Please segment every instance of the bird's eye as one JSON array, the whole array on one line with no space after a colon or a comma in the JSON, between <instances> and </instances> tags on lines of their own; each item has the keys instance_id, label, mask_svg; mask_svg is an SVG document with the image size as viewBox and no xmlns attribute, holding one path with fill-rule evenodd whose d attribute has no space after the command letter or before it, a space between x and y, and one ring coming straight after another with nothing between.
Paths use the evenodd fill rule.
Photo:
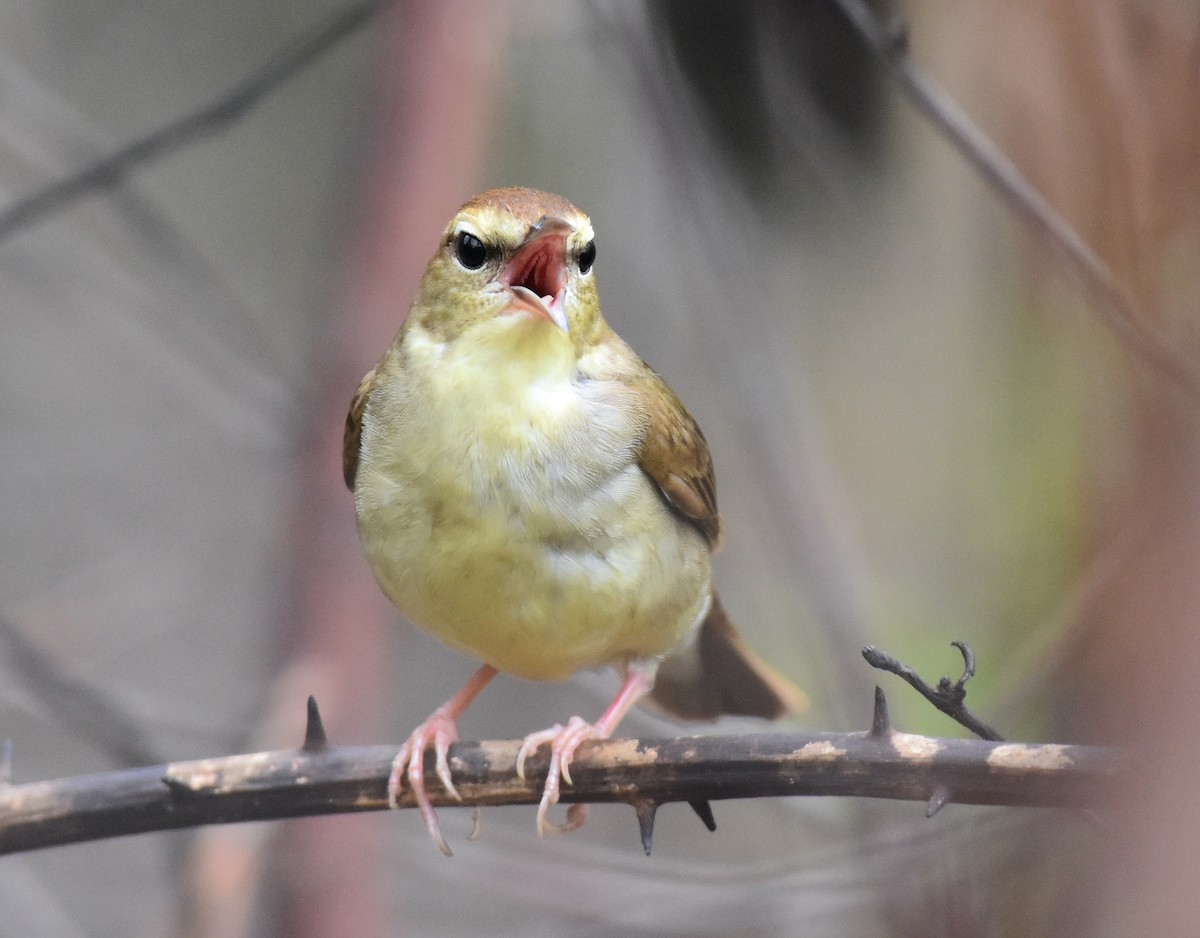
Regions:
<instances>
[{"instance_id":1,"label":"bird's eye","mask_svg":"<svg viewBox=\"0 0 1200 938\"><path fill-rule=\"evenodd\" d=\"M578 262L580 274L587 274L594 265L596 257L596 248L594 240L588 242L580 252Z\"/></svg>"},{"instance_id":2,"label":"bird's eye","mask_svg":"<svg viewBox=\"0 0 1200 938\"><path fill-rule=\"evenodd\" d=\"M468 270L477 270L485 265L488 255L487 248L480 238L469 232L461 231L456 236L454 241L455 255L458 261Z\"/></svg>"}]
</instances>

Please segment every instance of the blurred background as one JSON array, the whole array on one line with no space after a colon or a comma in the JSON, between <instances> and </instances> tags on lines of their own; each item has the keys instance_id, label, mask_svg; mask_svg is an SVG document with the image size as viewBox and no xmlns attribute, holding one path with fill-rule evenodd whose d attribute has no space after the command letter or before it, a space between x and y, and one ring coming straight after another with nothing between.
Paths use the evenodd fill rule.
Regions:
<instances>
[{"instance_id":1,"label":"blurred background","mask_svg":"<svg viewBox=\"0 0 1200 938\"><path fill-rule=\"evenodd\" d=\"M492 184L526 184L562 193L594 218L606 318L671 383L704 428L714 453L727 534L716 577L727 608L756 648L809 691L814 706L793 727L864 730L876 680L885 685L899 729L949 736L961 731L858 656L865 641L881 645L932 679L960 668L950 640L969 641L980 661L968 702L1013 740L1134 744L1139 768L1124 809L1097 822L1072 813L951 806L927 821L920 806L835 799L718 803L713 835L682 805L660 811L653 858L643 857L632 810L601 806L579 834L537 842L531 807L486 810L481 840L468 844L469 811L441 812L456 857L442 859L411 812L131 837L0 859L0 936L524 934L931 936L1197 934L1196 664L1200 659L1200 403L1114 338L1059 261L898 94L828 1L395 0L242 115L103 189L69 201L0 239L0 737L13 739L16 782L300 744L306 694L316 694L335 744L399 742L476 667L403 622L374 586L359 547L338 461L344 413L358 380L394 335L441 229L462 201ZM1123 279L1148 330L1200 372L1200 10L1187 0L915 0L879 10L910 23L912 54L999 143ZM222 96L345 6L328 0L11 1L0 7L0 209ZM617 685L614 674L586 674L558 687L501 678L462 722L464 738L513 738L576 713L597 715ZM750 720L681 727L638 712L622 728L630 735L762 730Z\"/></svg>"}]
</instances>

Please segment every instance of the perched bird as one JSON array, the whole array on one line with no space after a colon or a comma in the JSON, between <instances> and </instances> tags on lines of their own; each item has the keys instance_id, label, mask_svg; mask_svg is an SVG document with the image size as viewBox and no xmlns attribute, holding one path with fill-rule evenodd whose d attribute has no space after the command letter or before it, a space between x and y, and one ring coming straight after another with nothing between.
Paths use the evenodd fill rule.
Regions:
<instances>
[{"instance_id":1,"label":"perched bird","mask_svg":"<svg viewBox=\"0 0 1200 938\"><path fill-rule=\"evenodd\" d=\"M539 835L582 740L608 737L633 704L648 693L667 710L687 719L739 714L775 718L802 705L804 695L750 652L727 619L712 589L710 556L721 536L711 457L703 433L667 384L616 335L601 315L595 277L596 248L590 219L562 197L523 187L488 190L463 206L447 226L404 325L378 364L364 377L353 400L344 436L344 476L354 495L359 532L371 567L384 592L414 623L484 663L467 684L414 731L395 759L387 791L393 805L407 779L433 841L450 855L425 789L424 754L432 746L440 784L457 798L446 758L462 712L499 671L534 680L559 681L583 669L613 666L624 672L622 688L595 724L578 717L524 738L516 769L543 743L551 744L550 767L537 817ZM569 811L566 830L583 823L583 805Z\"/></svg>"}]
</instances>

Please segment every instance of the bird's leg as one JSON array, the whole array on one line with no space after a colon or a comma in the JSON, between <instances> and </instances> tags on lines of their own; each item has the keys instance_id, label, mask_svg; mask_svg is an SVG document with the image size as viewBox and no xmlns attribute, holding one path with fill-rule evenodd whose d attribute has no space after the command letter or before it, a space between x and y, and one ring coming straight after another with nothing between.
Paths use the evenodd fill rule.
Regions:
<instances>
[{"instance_id":1,"label":"bird's leg","mask_svg":"<svg viewBox=\"0 0 1200 938\"><path fill-rule=\"evenodd\" d=\"M424 754L432 742L436 758L436 772L445 790L455 798L461 800L453 784L448 764L448 750L450 745L458 740L457 720L481 691L497 674L496 667L486 664L479 668L462 689L437 709L420 725L414 730L393 761L387 788L389 807L395 808L406 777L409 783L428 832L437 847L448 857L452 853L441 832L437 817L425 790L424 779Z\"/></svg>"},{"instance_id":2,"label":"bird's leg","mask_svg":"<svg viewBox=\"0 0 1200 938\"><path fill-rule=\"evenodd\" d=\"M652 689L658 661L640 661L626 667L622 686L602 716L592 725L577 716L572 717L565 727L559 724L545 730L526 736L518 753L516 765L518 775L524 780L524 761L545 742L551 743L551 756L549 769L537 815L538 836L543 836L546 828L561 832L578 829L586 820L587 804L575 804L569 809L566 824L561 826L550 824L545 820L548 808L559 801L560 779L567 784L572 784L569 767L577 747L586 739L607 739L632 706Z\"/></svg>"}]
</instances>

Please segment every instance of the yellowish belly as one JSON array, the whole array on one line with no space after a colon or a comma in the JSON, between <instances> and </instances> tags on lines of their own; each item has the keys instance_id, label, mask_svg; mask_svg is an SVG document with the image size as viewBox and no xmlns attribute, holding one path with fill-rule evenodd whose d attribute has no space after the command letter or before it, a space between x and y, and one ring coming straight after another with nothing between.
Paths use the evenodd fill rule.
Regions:
<instances>
[{"instance_id":1,"label":"yellowish belly","mask_svg":"<svg viewBox=\"0 0 1200 938\"><path fill-rule=\"evenodd\" d=\"M707 600L710 574L708 550L699 534L672 514L647 478L634 465L601 487L573 518L557 516L543 505L514 513L503 502L485 505L471 499L452 508L413 487L396 486L385 501L359 514L368 559L386 593L412 620L449 644L513 674L530 679L558 680L581 669L664 655L693 627Z\"/></svg>"}]
</instances>

